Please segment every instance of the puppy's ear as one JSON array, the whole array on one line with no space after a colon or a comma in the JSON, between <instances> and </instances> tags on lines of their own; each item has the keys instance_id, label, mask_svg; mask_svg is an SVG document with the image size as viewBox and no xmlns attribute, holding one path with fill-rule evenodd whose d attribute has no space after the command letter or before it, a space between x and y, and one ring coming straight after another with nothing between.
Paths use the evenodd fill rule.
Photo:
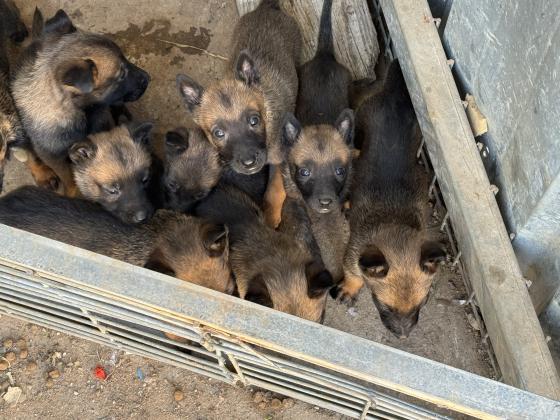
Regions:
<instances>
[{"instance_id":1,"label":"puppy's ear","mask_svg":"<svg viewBox=\"0 0 560 420\"><path fill-rule=\"evenodd\" d=\"M167 155L170 156L179 155L183 153L187 150L189 146L188 137L188 132L186 133L187 137L185 137L177 131L168 131L165 136L165 150Z\"/></svg>"},{"instance_id":2,"label":"puppy's ear","mask_svg":"<svg viewBox=\"0 0 560 420\"><path fill-rule=\"evenodd\" d=\"M97 146L88 138L86 140L76 143L71 146L69 150L69 157L73 164L77 165L94 158L97 150Z\"/></svg>"},{"instance_id":3,"label":"puppy's ear","mask_svg":"<svg viewBox=\"0 0 560 420\"><path fill-rule=\"evenodd\" d=\"M335 283L329 271L324 268L324 264L322 262L314 261L306 265L306 275L308 287L307 295L311 298L317 298L321 297L331 288L335 285Z\"/></svg>"},{"instance_id":4,"label":"puppy's ear","mask_svg":"<svg viewBox=\"0 0 560 420\"><path fill-rule=\"evenodd\" d=\"M287 149L291 148L296 142L300 134L301 130L301 125L292 113L288 112L285 115L282 130L282 145Z\"/></svg>"},{"instance_id":5,"label":"puppy's ear","mask_svg":"<svg viewBox=\"0 0 560 420\"><path fill-rule=\"evenodd\" d=\"M201 100L204 92L204 88L199 84L188 76L183 74L178 74L176 77L176 81L177 87L182 98L189 112L193 112L201 103Z\"/></svg>"},{"instance_id":6,"label":"puppy's ear","mask_svg":"<svg viewBox=\"0 0 560 420\"><path fill-rule=\"evenodd\" d=\"M63 9L59 9L53 17L47 20L42 31L44 33L56 33L60 35L63 35L75 32L76 28L73 24L70 18Z\"/></svg>"},{"instance_id":7,"label":"puppy's ear","mask_svg":"<svg viewBox=\"0 0 560 420\"><path fill-rule=\"evenodd\" d=\"M228 230L225 225L219 224L205 223L201 228L201 235L204 246L210 257L217 257L223 255L228 247Z\"/></svg>"},{"instance_id":8,"label":"puppy's ear","mask_svg":"<svg viewBox=\"0 0 560 420\"><path fill-rule=\"evenodd\" d=\"M348 146L353 147L354 133L355 122L354 113L351 109L344 109L339 116L335 122L335 126Z\"/></svg>"},{"instance_id":9,"label":"puppy's ear","mask_svg":"<svg viewBox=\"0 0 560 420\"><path fill-rule=\"evenodd\" d=\"M151 132L153 128L153 124L149 122L146 122L141 124L128 126L129 133L134 141L135 142L143 146L148 146L151 144L150 141Z\"/></svg>"},{"instance_id":10,"label":"puppy's ear","mask_svg":"<svg viewBox=\"0 0 560 420\"><path fill-rule=\"evenodd\" d=\"M420 264L423 271L429 274L435 274L440 263L445 260L446 256L446 252L445 248L443 244L438 242L427 242L422 245L421 251Z\"/></svg>"},{"instance_id":11,"label":"puppy's ear","mask_svg":"<svg viewBox=\"0 0 560 420\"><path fill-rule=\"evenodd\" d=\"M38 7L36 7L34 12L32 26L32 39L36 39L40 37L43 31L44 27L44 19L42 13Z\"/></svg>"},{"instance_id":12,"label":"puppy's ear","mask_svg":"<svg viewBox=\"0 0 560 420\"><path fill-rule=\"evenodd\" d=\"M273 303L268 289L261 274L259 274L251 279L249 282L247 291L245 295L244 299L273 309Z\"/></svg>"},{"instance_id":13,"label":"puppy's ear","mask_svg":"<svg viewBox=\"0 0 560 420\"><path fill-rule=\"evenodd\" d=\"M79 59L65 65L58 70L59 78L60 82L65 86L83 94L91 93L95 86L95 79L97 75L97 68L92 60L88 59L83 60Z\"/></svg>"},{"instance_id":14,"label":"puppy's ear","mask_svg":"<svg viewBox=\"0 0 560 420\"><path fill-rule=\"evenodd\" d=\"M252 58L247 50L242 50L239 55L236 62L236 75L237 79L243 82L249 86L255 85L259 84L260 80L260 74Z\"/></svg>"},{"instance_id":15,"label":"puppy's ear","mask_svg":"<svg viewBox=\"0 0 560 420\"><path fill-rule=\"evenodd\" d=\"M389 270L389 266L383 253L375 246L370 246L361 256L359 259L359 266L366 276L372 278L384 278L387 274Z\"/></svg>"},{"instance_id":16,"label":"puppy's ear","mask_svg":"<svg viewBox=\"0 0 560 420\"><path fill-rule=\"evenodd\" d=\"M167 261L160 249L155 249L151 254L148 259L148 261L144 264L144 268L164 274L174 277L176 274L174 270L169 266Z\"/></svg>"}]
</instances>

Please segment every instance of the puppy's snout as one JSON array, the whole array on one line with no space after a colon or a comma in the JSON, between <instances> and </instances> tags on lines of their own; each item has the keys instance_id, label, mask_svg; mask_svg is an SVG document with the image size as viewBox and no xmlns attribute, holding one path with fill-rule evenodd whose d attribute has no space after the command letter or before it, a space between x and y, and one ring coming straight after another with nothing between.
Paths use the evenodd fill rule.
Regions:
<instances>
[{"instance_id":1,"label":"puppy's snout","mask_svg":"<svg viewBox=\"0 0 560 420\"><path fill-rule=\"evenodd\" d=\"M242 159L241 163L242 163L244 167L249 168L250 168L254 167L257 162L257 157L256 155L252 155L252 156Z\"/></svg>"},{"instance_id":2,"label":"puppy's snout","mask_svg":"<svg viewBox=\"0 0 560 420\"><path fill-rule=\"evenodd\" d=\"M324 198L320 198L319 201L322 206L327 207L331 205L333 200L331 198L325 197Z\"/></svg>"}]
</instances>

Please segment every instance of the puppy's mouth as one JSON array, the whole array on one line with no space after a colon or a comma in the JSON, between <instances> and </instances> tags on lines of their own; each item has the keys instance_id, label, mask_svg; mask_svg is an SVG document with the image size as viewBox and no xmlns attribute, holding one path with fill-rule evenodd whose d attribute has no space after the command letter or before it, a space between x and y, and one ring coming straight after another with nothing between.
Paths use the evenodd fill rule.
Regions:
<instances>
[{"instance_id":1,"label":"puppy's mouth","mask_svg":"<svg viewBox=\"0 0 560 420\"><path fill-rule=\"evenodd\" d=\"M327 214L331 212L332 210L332 208L330 207L320 207L318 210L319 213L322 214Z\"/></svg>"}]
</instances>

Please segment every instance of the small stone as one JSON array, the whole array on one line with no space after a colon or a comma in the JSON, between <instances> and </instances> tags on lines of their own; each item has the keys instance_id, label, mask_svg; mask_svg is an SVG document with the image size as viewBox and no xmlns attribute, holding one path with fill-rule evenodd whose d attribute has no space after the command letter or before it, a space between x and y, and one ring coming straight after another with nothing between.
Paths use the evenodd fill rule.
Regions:
<instances>
[{"instance_id":1,"label":"small stone","mask_svg":"<svg viewBox=\"0 0 560 420\"><path fill-rule=\"evenodd\" d=\"M13 352L9 352L4 355L4 357L10 362L12 362L16 360L16 354Z\"/></svg>"},{"instance_id":2,"label":"small stone","mask_svg":"<svg viewBox=\"0 0 560 420\"><path fill-rule=\"evenodd\" d=\"M283 401L283 406L286 408L290 408L294 406L295 405L295 401L293 399L289 398L285 398Z\"/></svg>"},{"instance_id":3,"label":"small stone","mask_svg":"<svg viewBox=\"0 0 560 420\"><path fill-rule=\"evenodd\" d=\"M19 349L23 349L27 348L27 344L25 339L22 338L22 339L17 340L16 345Z\"/></svg>"},{"instance_id":4,"label":"small stone","mask_svg":"<svg viewBox=\"0 0 560 420\"><path fill-rule=\"evenodd\" d=\"M19 356L20 359L26 359L28 356L28 350L26 349L24 349L20 351Z\"/></svg>"},{"instance_id":5,"label":"small stone","mask_svg":"<svg viewBox=\"0 0 560 420\"><path fill-rule=\"evenodd\" d=\"M8 369L10 365L8 361L6 360L0 360L0 371L4 371Z\"/></svg>"},{"instance_id":6,"label":"small stone","mask_svg":"<svg viewBox=\"0 0 560 420\"><path fill-rule=\"evenodd\" d=\"M80 394L76 391L74 391L73 394L74 396L78 396Z\"/></svg>"},{"instance_id":7,"label":"small stone","mask_svg":"<svg viewBox=\"0 0 560 420\"><path fill-rule=\"evenodd\" d=\"M278 408L282 407L282 401L276 398L274 398L273 400L272 398L271 404L270 402L272 408L275 409L280 409Z\"/></svg>"},{"instance_id":8,"label":"small stone","mask_svg":"<svg viewBox=\"0 0 560 420\"><path fill-rule=\"evenodd\" d=\"M258 404L259 403L265 400L264 395L262 392L258 391L254 393L253 399L254 403Z\"/></svg>"},{"instance_id":9,"label":"small stone","mask_svg":"<svg viewBox=\"0 0 560 420\"><path fill-rule=\"evenodd\" d=\"M46 385L48 388L52 388L54 385L54 380L52 378L48 378L46 381Z\"/></svg>"},{"instance_id":10,"label":"small stone","mask_svg":"<svg viewBox=\"0 0 560 420\"><path fill-rule=\"evenodd\" d=\"M31 327L31 331L35 333L39 330L39 327L36 325L32 325Z\"/></svg>"},{"instance_id":11,"label":"small stone","mask_svg":"<svg viewBox=\"0 0 560 420\"><path fill-rule=\"evenodd\" d=\"M3 347L7 349L12 347L13 345L13 340L11 339L5 339L3 342Z\"/></svg>"},{"instance_id":12,"label":"small stone","mask_svg":"<svg viewBox=\"0 0 560 420\"><path fill-rule=\"evenodd\" d=\"M50 378L55 379L60 377L60 373L59 370L56 369L51 371L48 374Z\"/></svg>"},{"instance_id":13,"label":"small stone","mask_svg":"<svg viewBox=\"0 0 560 420\"><path fill-rule=\"evenodd\" d=\"M177 391L176 389L173 395L175 400L175 401L179 402L179 401L183 400L184 396L184 393L182 391L177 389Z\"/></svg>"},{"instance_id":14,"label":"small stone","mask_svg":"<svg viewBox=\"0 0 560 420\"><path fill-rule=\"evenodd\" d=\"M265 408L266 410L267 406L266 402L260 402L258 405L259 408L264 410Z\"/></svg>"},{"instance_id":15,"label":"small stone","mask_svg":"<svg viewBox=\"0 0 560 420\"><path fill-rule=\"evenodd\" d=\"M32 372L36 371L37 367L37 363L33 361L31 361L27 363L26 367L26 371L28 372Z\"/></svg>"}]
</instances>

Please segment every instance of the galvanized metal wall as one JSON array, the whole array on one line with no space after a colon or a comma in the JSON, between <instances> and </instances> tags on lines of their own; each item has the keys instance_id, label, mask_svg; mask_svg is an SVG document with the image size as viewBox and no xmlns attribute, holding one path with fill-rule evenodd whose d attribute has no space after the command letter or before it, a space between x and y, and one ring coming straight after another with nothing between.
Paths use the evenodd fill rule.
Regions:
<instances>
[{"instance_id":1,"label":"galvanized metal wall","mask_svg":"<svg viewBox=\"0 0 560 420\"><path fill-rule=\"evenodd\" d=\"M474 95L479 106L489 121L489 134L480 140L490 149L488 167L493 168L492 181L500 187L499 198L504 216L511 232L515 233L514 247L525 275L532 281L531 294L538 310L544 308L560 284L560 57L560 2L544 0L527 1L521 0L480 1L454 0L446 24L444 37L446 45L455 62L456 70L466 90Z\"/></svg>"}]
</instances>

